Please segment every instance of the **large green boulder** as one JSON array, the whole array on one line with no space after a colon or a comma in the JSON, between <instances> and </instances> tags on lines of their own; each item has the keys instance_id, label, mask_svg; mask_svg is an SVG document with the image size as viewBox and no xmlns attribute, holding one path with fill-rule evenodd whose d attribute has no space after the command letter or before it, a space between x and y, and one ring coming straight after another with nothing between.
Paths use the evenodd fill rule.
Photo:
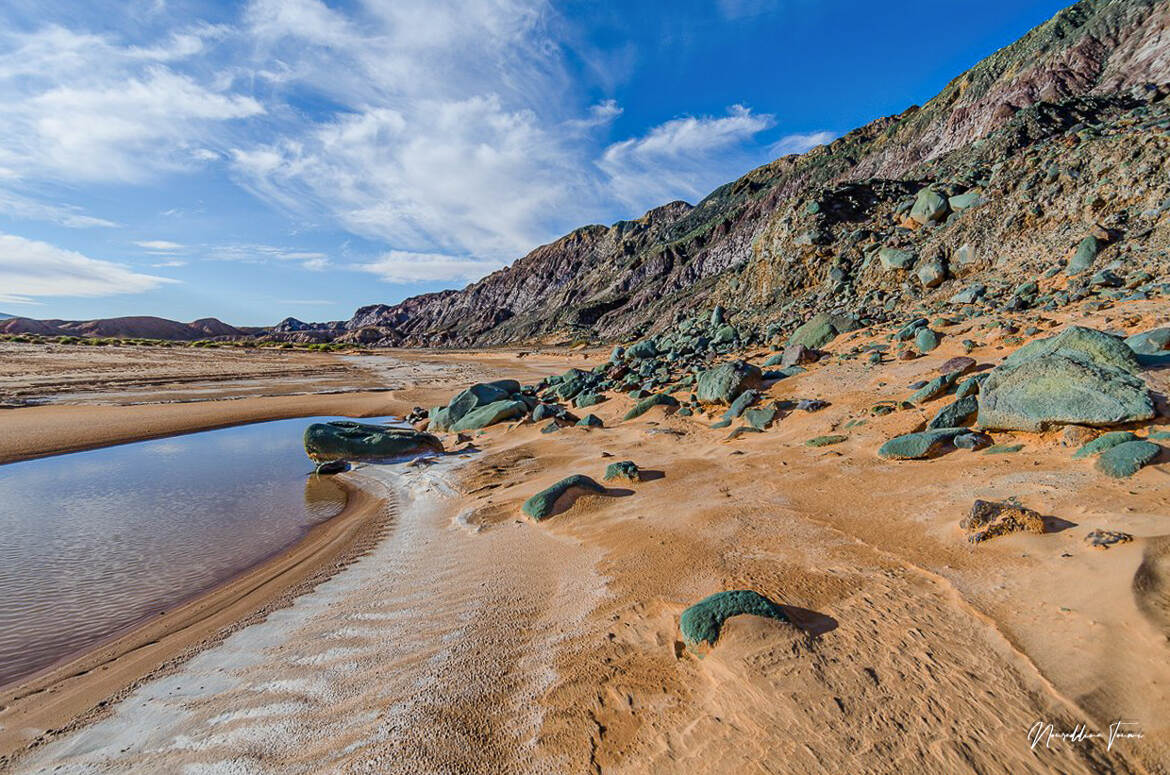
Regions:
<instances>
[{"instance_id":1,"label":"large green boulder","mask_svg":"<svg viewBox=\"0 0 1170 775\"><path fill-rule=\"evenodd\" d=\"M1133 351L1120 338L1092 329L1074 326L1053 337L1031 343L1014 353L990 373L981 386L979 396L979 425L991 429L1041 431L1053 425L1074 424L1099 427L1151 419L1155 414L1153 398L1139 375L1141 368Z\"/></svg>"},{"instance_id":2,"label":"large green boulder","mask_svg":"<svg viewBox=\"0 0 1170 775\"><path fill-rule=\"evenodd\" d=\"M795 345L802 345L811 350L816 350L826 345L840 334L855 330L858 326L857 321L849 315L833 313L817 313L795 330L789 338L786 348L791 348Z\"/></svg>"},{"instance_id":3,"label":"large green boulder","mask_svg":"<svg viewBox=\"0 0 1170 775\"><path fill-rule=\"evenodd\" d=\"M348 460L364 460L373 461L429 453L441 453L445 450L440 440L434 435L410 429L395 428L349 421L335 421L310 424L304 434L304 448L309 457L315 461Z\"/></svg>"},{"instance_id":4,"label":"large green boulder","mask_svg":"<svg viewBox=\"0 0 1170 775\"><path fill-rule=\"evenodd\" d=\"M920 459L929 457L940 451L958 435L968 432L968 428L944 428L906 434L892 438L886 442L879 448L878 455L883 458L894 460Z\"/></svg>"},{"instance_id":5,"label":"large green boulder","mask_svg":"<svg viewBox=\"0 0 1170 775\"><path fill-rule=\"evenodd\" d=\"M1091 360L1079 353L1043 355L1008 368L1001 366L992 371L981 387L979 395L979 425L986 429L1041 431L1054 425L1073 424L1100 427L1150 419L1155 416L1153 400L1144 382L1127 371Z\"/></svg>"},{"instance_id":6,"label":"large green boulder","mask_svg":"<svg viewBox=\"0 0 1170 775\"><path fill-rule=\"evenodd\" d=\"M791 621L782 607L756 592L751 590L731 590L717 593L707 597L684 610L680 618L680 628L685 644L693 649L704 645L713 646L718 639L724 622L731 617L741 615L754 615L785 622Z\"/></svg>"},{"instance_id":7,"label":"large green boulder","mask_svg":"<svg viewBox=\"0 0 1170 775\"><path fill-rule=\"evenodd\" d=\"M734 360L703 372L698 375L696 394L699 400L706 403L714 403L731 404L740 394L749 389L758 389L762 387L762 372L758 367L741 360Z\"/></svg>"},{"instance_id":8,"label":"large green boulder","mask_svg":"<svg viewBox=\"0 0 1170 775\"><path fill-rule=\"evenodd\" d=\"M909 216L917 222L924 225L930 223L938 222L944 219L950 210L948 200L941 194L933 188L928 187L919 191Z\"/></svg>"},{"instance_id":9,"label":"large green boulder","mask_svg":"<svg viewBox=\"0 0 1170 775\"><path fill-rule=\"evenodd\" d=\"M575 474L560 481L529 498L522 506L523 512L536 521L541 521L556 514L559 506L562 510L571 506L571 501L584 494L600 494L605 492L605 488L589 477L579 474Z\"/></svg>"},{"instance_id":10,"label":"large green boulder","mask_svg":"<svg viewBox=\"0 0 1170 775\"><path fill-rule=\"evenodd\" d=\"M475 384L462 391L452 398L446 407L436 407L429 412L429 429L436 431L454 430L453 425L477 408L510 399L518 395L522 388L517 380L504 379L490 382Z\"/></svg>"},{"instance_id":11,"label":"large green boulder","mask_svg":"<svg viewBox=\"0 0 1170 775\"><path fill-rule=\"evenodd\" d=\"M1112 366L1132 374L1140 374L1142 367L1132 349L1120 338L1095 329L1079 326L1070 326L1055 336L1035 341L1018 349L1004 360L1000 367L1011 367L1043 355L1079 353L1092 362Z\"/></svg>"},{"instance_id":12,"label":"large green boulder","mask_svg":"<svg viewBox=\"0 0 1170 775\"><path fill-rule=\"evenodd\" d=\"M521 401L509 399L495 402L476 408L451 424L448 429L453 432L481 429L501 422L524 418L528 413L528 405Z\"/></svg>"}]
</instances>

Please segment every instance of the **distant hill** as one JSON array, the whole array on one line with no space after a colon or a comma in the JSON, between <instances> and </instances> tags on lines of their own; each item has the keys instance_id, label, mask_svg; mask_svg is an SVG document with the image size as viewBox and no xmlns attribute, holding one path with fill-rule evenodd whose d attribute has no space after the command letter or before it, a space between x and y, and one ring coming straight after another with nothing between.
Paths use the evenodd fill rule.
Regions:
<instances>
[{"instance_id":1,"label":"distant hill","mask_svg":"<svg viewBox=\"0 0 1170 775\"><path fill-rule=\"evenodd\" d=\"M0 313L0 320L9 319L17 316L4 313Z\"/></svg>"},{"instance_id":2,"label":"distant hill","mask_svg":"<svg viewBox=\"0 0 1170 775\"><path fill-rule=\"evenodd\" d=\"M0 334L34 334L48 336L61 336L133 338L184 341L217 338L239 339L255 333L257 329L238 329L214 318L206 318L187 323L149 316L124 317L83 321L51 320L35 320L27 318L6 316L0 320Z\"/></svg>"}]
</instances>

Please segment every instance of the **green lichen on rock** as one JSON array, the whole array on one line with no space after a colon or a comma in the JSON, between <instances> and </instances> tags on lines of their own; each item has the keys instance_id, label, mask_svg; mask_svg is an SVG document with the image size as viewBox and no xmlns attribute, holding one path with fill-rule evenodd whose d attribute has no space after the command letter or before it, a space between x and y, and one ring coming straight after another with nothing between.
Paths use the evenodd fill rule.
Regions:
<instances>
[{"instance_id":1,"label":"green lichen on rock","mask_svg":"<svg viewBox=\"0 0 1170 775\"><path fill-rule=\"evenodd\" d=\"M559 502L562 498L575 498L580 495L589 493L600 494L605 492L605 488L601 485L585 475L576 474L563 479L529 498L522 506L523 512L536 521L541 521L555 515Z\"/></svg>"},{"instance_id":2,"label":"green lichen on rock","mask_svg":"<svg viewBox=\"0 0 1170 775\"><path fill-rule=\"evenodd\" d=\"M309 425L304 434L304 447L309 457L315 461L348 460L380 460L429 453L440 453L444 451L442 443L436 436L411 429L393 428L350 421L334 421Z\"/></svg>"},{"instance_id":3,"label":"green lichen on rock","mask_svg":"<svg viewBox=\"0 0 1170 775\"><path fill-rule=\"evenodd\" d=\"M1135 375L1140 373L1142 368L1133 351L1121 338L1095 329L1079 326L1070 326L1057 335L1029 343L1005 358L999 369L1013 367L1041 356L1056 354L1064 355L1079 354L1092 363L1114 367Z\"/></svg>"},{"instance_id":4,"label":"green lichen on rock","mask_svg":"<svg viewBox=\"0 0 1170 775\"><path fill-rule=\"evenodd\" d=\"M1115 478L1125 478L1131 476L1157 458L1161 451L1161 446L1145 440L1136 440L1121 443L1106 450L1098 458L1096 464L1097 470L1106 475Z\"/></svg>"},{"instance_id":5,"label":"green lichen on rock","mask_svg":"<svg viewBox=\"0 0 1170 775\"><path fill-rule=\"evenodd\" d=\"M712 646L718 640L722 626L727 619L740 615L751 615L765 617L784 622L790 622L789 618L780 606L753 590L731 590L717 593L707 597L684 610L680 618L680 628L685 644L692 649L703 645Z\"/></svg>"}]
</instances>

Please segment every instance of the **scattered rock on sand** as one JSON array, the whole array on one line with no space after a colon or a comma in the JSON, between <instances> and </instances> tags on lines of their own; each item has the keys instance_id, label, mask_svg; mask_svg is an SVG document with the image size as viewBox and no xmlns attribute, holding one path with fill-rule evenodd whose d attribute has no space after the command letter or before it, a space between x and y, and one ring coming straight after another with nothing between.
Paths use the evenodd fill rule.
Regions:
<instances>
[{"instance_id":1,"label":"scattered rock on sand","mask_svg":"<svg viewBox=\"0 0 1170 775\"><path fill-rule=\"evenodd\" d=\"M640 472L637 465L632 461L627 460L610 463L607 467L605 472L604 479L608 481L619 479L624 479L635 482L640 480Z\"/></svg>"},{"instance_id":2,"label":"scattered rock on sand","mask_svg":"<svg viewBox=\"0 0 1170 775\"><path fill-rule=\"evenodd\" d=\"M1094 529L1084 537L1085 543L1094 548L1101 549L1106 549L1115 544L1132 542L1133 536L1130 534L1118 531L1114 531L1101 529Z\"/></svg>"},{"instance_id":3,"label":"scattered rock on sand","mask_svg":"<svg viewBox=\"0 0 1170 775\"><path fill-rule=\"evenodd\" d=\"M1045 533L1045 525L1042 516L1037 512L1012 503L1000 503L976 499L967 517L960 521L960 527L967 532L968 541L978 543L995 537L1017 532Z\"/></svg>"},{"instance_id":4,"label":"scattered rock on sand","mask_svg":"<svg viewBox=\"0 0 1170 775\"><path fill-rule=\"evenodd\" d=\"M441 441L434 435L410 429L395 428L349 421L334 421L309 425L304 434L304 447L310 458L316 461L343 460L377 460L429 453L442 453L444 449Z\"/></svg>"},{"instance_id":5,"label":"scattered rock on sand","mask_svg":"<svg viewBox=\"0 0 1170 775\"><path fill-rule=\"evenodd\" d=\"M563 501L573 500L583 494L600 494L605 492L605 488L587 476L576 474L562 480L529 498L522 506L522 511L536 521L541 521L555 515L559 502L564 506L572 505Z\"/></svg>"},{"instance_id":6,"label":"scattered rock on sand","mask_svg":"<svg viewBox=\"0 0 1170 775\"><path fill-rule=\"evenodd\" d=\"M796 329L792 334L787 342L786 353L794 347L800 345L810 350L817 350L825 346L840 334L855 330L858 326L857 320L848 315L831 313L818 313Z\"/></svg>"},{"instance_id":7,"label":"scattered rock on sand","mask_svg":"<svg viewBox=\"0 0 1170 775\"><path fill-rule=\"evenodd\" d=\"M901 435L888 440L879 448L878 455L886 459L897 460L920 459L928 457L940 451L957 436L967 432L967 428L943 428Z\"/></svg>"},{"instance_id":8,"label":"scattered rock on sand","mask_svg":"<svg viewBox=\"0 0 1170 775\"><path fill-rule=\"evenodd\" d=\"M849 436L841 435L822 435L806 440L805 445L812 447L821 447L837 444L847 440Z\"/></svg>"},{"instance_id":9,"label":"scattered rock on sand","mask_svg":"<svg viewBox=\"0 0 1170 775\"><path fill-rule=\"evenodd\" d=\"M1143 439L1123 442L1104 451L1097 459L1096 468L1099 472L1114 478L1125 478L1131 476L1157 458L1162 448L1158 445Z\"/></svg>"},{"instance_id":10,"label":"scattered rock on sand","mask_svg":"<svg viewBox=\"0 0 1170 775\"><path fill-rule=\"evenodd\" d=\"M656 406L677 407L679 404L678 400L668 394L658 393L649 396L640 400L624 415L623 420L629 420L634 419L644 414L652 408Z\"/></svg>"},{"instance_id":11,"label":"scattered rock on sand","mask_svg":"<svg viewBox=\"0 0 1170 775\"><path fill-rule=\"evenodd\" d=\"M713 646L717 641L724 622L731 617L741 615L754 615L785 622L791 621L781 607L767 598L752 590L731 590L713 594L684 610L680 618L680 628L685 644L692 649Z\"/></svg>"},{"instance_id":12,"label":"scattered rock on sand","mask_svg":"<svg viewBox=\"0 0 1170 775\"><path fill-rule=\"evenodd\" d=\"M972 394L959 399L940 410L927 425L927 430L933 430L943 428L951 428L970 425L974 422L978 412L978 398Z\"/></svg>"}]
</instances>

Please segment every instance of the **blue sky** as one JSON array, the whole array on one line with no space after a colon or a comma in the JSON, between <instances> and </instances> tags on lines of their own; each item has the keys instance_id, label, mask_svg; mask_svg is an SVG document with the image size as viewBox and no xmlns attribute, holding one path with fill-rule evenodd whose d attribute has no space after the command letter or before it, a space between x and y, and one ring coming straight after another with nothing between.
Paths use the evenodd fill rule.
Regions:
<instances>
[{"instance_id":1,"label":"blue sky","mask_svg":"<svg viewBox=\"0 0 1170 775\"><path fill-rule=\"evenodd\" d=\"M565 0L260 0L236 3L165 0L78 3L74 0L6 0L0 12L0 311L38 318L86 318L147 313L183 320L212 315L237 324L269 324L289 315L308 320L347 319L357 306L468 283L581 224L613 222L677 198L695 202L714 187L784 153L799 152L874 119L925 101L957 74L1058 11L1065 2L1010 0L941 4L922 1L706 0L606 3Z\"/></svg>"}]
</instances>

